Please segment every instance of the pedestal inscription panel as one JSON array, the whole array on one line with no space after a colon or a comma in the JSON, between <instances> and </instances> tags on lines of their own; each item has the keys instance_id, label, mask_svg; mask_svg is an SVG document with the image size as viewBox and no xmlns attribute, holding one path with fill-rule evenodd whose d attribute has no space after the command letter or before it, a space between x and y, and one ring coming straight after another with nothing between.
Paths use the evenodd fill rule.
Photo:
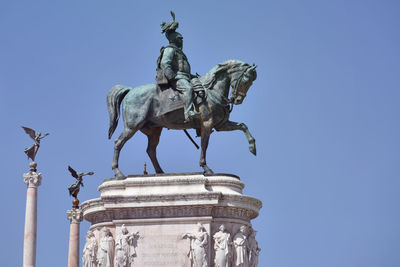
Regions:
<instances>
[{"instance_id":1,"label":"pedestal inscription panel","mask_svg":"<svg viewBox=\"0 0 400 267\"><path fill-rule=\"evenodd\" d=\"M180 225L146 225L146 233L139 243L137 262L138 266L191 266L186 255L188 248L187 242L183 241L181 232L182 228Z\"/></svg>"}]
</instances>

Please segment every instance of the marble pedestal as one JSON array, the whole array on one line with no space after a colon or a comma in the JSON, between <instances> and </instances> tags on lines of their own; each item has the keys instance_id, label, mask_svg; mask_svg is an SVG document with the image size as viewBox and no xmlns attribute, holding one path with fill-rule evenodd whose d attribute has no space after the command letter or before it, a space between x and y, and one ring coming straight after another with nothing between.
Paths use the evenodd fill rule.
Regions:
<instances>
[{"instance_id":1,"label":"marble pedestal","mask_svg":"<svg viewBox=\"0 0 400 267\"><path fill-rule=\"evenodd\" d=\"M230 253L234 256L227 259L229 266L236 266L235 247L232 242L243 225L250 231L246 235L250 236L251 220L257 217L262 204L258 199L243 195L242 190L245 186L236 175L218 174L211 176L205 176L199 173L182 174L149 175L131 176L124 180L109 179L104 181L99 187L100 197L82 203L81 208L84 219L91 223L83 258L87 257L87 261L110 262L110 266L161 266L166 267L191 266L215 266L216 251L215 247L214 234L219 231L219 227L224 224L226 233L231 235L228 241ZM89 255L95 255L96 259L89 259ZM244 249L250 251L249 244ZM199 261L206 264L200 265Z\"/></svg>"}]
</instances>

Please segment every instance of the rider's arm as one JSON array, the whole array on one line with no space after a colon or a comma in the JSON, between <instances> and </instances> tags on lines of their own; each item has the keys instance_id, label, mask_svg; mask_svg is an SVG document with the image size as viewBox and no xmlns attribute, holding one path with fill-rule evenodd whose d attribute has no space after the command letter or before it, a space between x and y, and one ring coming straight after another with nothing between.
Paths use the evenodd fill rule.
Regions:
<instances>
[{"instance_id":1,"label":"rider's arm","mask_svg":"<svg viewBox=\"0 0 400 267\"><path fill-rule=\"evenodd\" d=\"M163 70L165 75L168 80L172 80L175 78L175 74L172 68L174 53L174 49L170 47L168 47L164 50L162 59L160 65L160 66Z\"/></svg>"}]
</instances>

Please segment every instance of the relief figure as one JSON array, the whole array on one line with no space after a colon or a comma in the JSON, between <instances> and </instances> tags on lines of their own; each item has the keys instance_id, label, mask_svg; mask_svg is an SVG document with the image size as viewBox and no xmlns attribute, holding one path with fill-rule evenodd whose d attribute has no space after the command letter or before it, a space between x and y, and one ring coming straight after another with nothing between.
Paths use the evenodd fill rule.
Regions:
<instances>
[{"instance_id":1,"label":"relief figure","mask_svg":"<svg viewBox=\"0 0 400 267\"><path fill-rule=\"evenodd\" d=\"M234 237L233 242L235 249L235 257L234 266L237 267L248 267L249 265L249 256L248 249L249 251L247 231L248 233L248 231L246 226L241 226L239 231Z\"/></svg>"},{"instance_id":2,"label":"relief figure","mask_svg":"<svg viewBox=\"0 0 400 267\"><path fill-rule=\"evenodd\" d=\"M182 236L182 238L186 238L190 239L190 248L188 254L191 263L191 267L208 267L208 242L209 236L206 230L202 224L198 223L197 225L198 229L198 233L187 233Z\"/></svg>"},{"instance_id":3,"label":"relief figure","mask_svg":"<svg viewBox=\"0 0 400 267\"><path fill-rule=\"evenodd\" d=\"M136 252L135 248L137 245L137 240L139 236L138 232L130 234L125 225L122 225L121 230L121 234L117 236L116 240L115 241L115 259L114 263L115 267L130 267L132 266L134 261L134 257L136 257Z\"/></svg>"},{"instance_id":4,"label":"relief figure","mask_svg":"<svg viewBox=\"0 0 400 267\"><path fill-rule=\"evenodd\" d=\"M98 267L114 267L114 242L113 237L111 232L108 228L104 227L102 228L103 236L99 243L99 245L97 253L97 257Z\"/></svg>"},{"instance_id":5,"label":"relief figure","mask_svg":"<svg viewBox=\"0 0 400 267\"><path fill-rule=\"evenodd\" d=\"M232 256L231 245L231 238L230 233L227 232L223 223L219 228L219 231L214 234L213 238L214 238L215 260L215 267L229 267L229 260Z\"/></svg>"},{"instance_id":6,"label":"relief figure","mask_svg":"<svg viewBox=\"0 0 400 267\"><path fill-rule=\"evenodd\" d=\"M83 251L82 261L83 263L83 267L96 267L96 254L98 246L97 243L96 239L92 231L89 230L86 237L86 242Z\"/></svg>"},{"instance_id":7,"label":"relief figure","mask_svg":"<svg viewBox=\"0 0 400 267\"><path fill-rule=\"evenodd\" d=\"M256 232L253 228L249 237L249 266L252 267L257 267L258 265L258 260L259 252L262 250L258 247L258 243L255 238L257 231Z\"/></svg>"}]
</instances>

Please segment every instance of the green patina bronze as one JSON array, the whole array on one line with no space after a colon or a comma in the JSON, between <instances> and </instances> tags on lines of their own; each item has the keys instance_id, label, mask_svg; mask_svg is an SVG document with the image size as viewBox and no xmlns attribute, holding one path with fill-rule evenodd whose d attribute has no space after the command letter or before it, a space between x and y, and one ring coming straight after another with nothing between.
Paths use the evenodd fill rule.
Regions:
<instances>
[{"instance_id":1,"label":"green patina bronze","mask_svg":"<svg viewBox=\"0 0 400 267\"><path fill-rule=\"evenodd\" d=\"M175 20L175 15L171 12L174 21L160 24L170 44L166 47L162 47L160 55L157 61L157 69L156 84L142 85L134 88L121 85L114 86L107 95L107 104L110 117L109 139L115 131L120 115L120 107L122 103L122 113L124 121L124 129L120 136L115 140L114 153L112 168L117 179L124 179L125 177L118 167L119 154L125 143L139 130L148 136L148 143L147 152L157 173L163 173L156 156L156 149L163 128L174 129L188 129L193 128L201 138L201 147L200 166L204 169L204 173L208 175L213 173L206 163L206 152L210 135L213 129L220 131L242 130L245 134L249 143L250 152L256 154L255 140L244 123L237 123L228 120L233 105L242 104L248 90L257 76L256 67L238 60L231 60L218 64L202 77L190 74L190 64L182 50L183 44L182 35L176 31L178 24ZM228 99L231 86L233 91Z\"/></svg>"}]
</instances>

